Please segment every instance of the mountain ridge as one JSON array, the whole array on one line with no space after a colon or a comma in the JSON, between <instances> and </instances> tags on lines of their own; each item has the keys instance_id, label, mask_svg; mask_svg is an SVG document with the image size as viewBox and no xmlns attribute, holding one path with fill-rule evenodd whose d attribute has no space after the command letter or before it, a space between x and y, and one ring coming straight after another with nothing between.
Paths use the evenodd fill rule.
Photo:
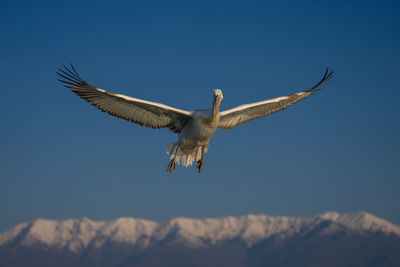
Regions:
<instances>
[{"instance_id":1,"label":"mountain ridge","mask_svg":"<svg viewBox=\"0 0 400 267\"><path fill-rule=\"evenodd\" d=\"M306 218L262 215L248 215L237 217L194 219L179 217L160 223L148 220L123 217L108 221L93 221L87 218L71 219L59 221L40 219L18 225L0 235L0 266L22 267L27 266L58 266L62 267L89 266L181 267L188 266L229 266L233 267L292 266L308 267L313 266L324 266L328 267L345 266L400 266L400 227L366 212L345 213L327 212Z\"/></svg>"},{"instance_id":2,"label":"mountain ridge","mask_svg":"<svg viewBox=\"0 0 400 267\"><path fill-rule=\"evenodd\" d=\"M327 228L325 232L334 231L334 225L338 224L355 231L381 232L387 235L394 234L400 236L400 227L366 212L361 212L347 213L328 212L309 217L296 217L257 215L250 214L238 217L233 216L218 218L194 219L182 217L177 217L165 222L159 223L153 221L128 217L122 217L108 221L94 221L87 218L62 220L60 221L43 219L39 218L31 222L19 224L8 231L0 234L0 247L11 243L26 246L38 244L53 247L68 249L74 252L78 252L90 246L100 247L109 242L135 245L139 248L144 249L161 241L173 236L174 242L181 243L194 248L215 244L236 238L240 239L249 247L261 240L279 234L283 239L301 232L310 231L323 221L333 222L332 229Z\"/></svg>"}]
</instances>

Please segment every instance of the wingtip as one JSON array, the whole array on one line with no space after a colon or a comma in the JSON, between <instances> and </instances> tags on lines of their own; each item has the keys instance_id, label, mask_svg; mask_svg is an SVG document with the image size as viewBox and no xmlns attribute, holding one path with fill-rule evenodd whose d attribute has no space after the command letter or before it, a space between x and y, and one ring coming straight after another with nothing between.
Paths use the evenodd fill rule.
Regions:
<instances>
[{"instance_id":1,"label":"wingtip","mask_svg":"<svg viewBox=\"0 0 400 267\"><path fill-rule=\"evenodd\" d=\"M324 77L326 79L324 80L329 80L333 77L334 71L334 70L329 71L329 69L327 66Z\"/></svg>"},{"instance_id":2,"label":"wingtip","mask_svg":"<svg viewBox=\"0 0 400 267\"><path fill-rule=\"evenodd\" d=\"M72 63L70 63L70 66L75 74L80 78L80 76Z\"/></svg>"},{"instance_id":3,"label":"wingtip","mask_svg":"<svg viewBox=\"0 0 400 267\"><path fill-rule=\"evenodd\" d=\"M329 71L329 67L328 69L327 67L322 78L318 83L311 88L305 91L308 92L312 92L320 90L324 87L323 86L328 84L333 76L334 72L333 70L331 71Z\"/></svg>"},{"instance_id":4,"label":"wingtip","mask_svg":"<svg viewBox=\"0 0 400 267\"><path fill-rule=\"evenodd\" d=\"M62 78L57 80L62 81L60 82L71 84L70 82L72 82L75 86L76 84L80 85L86 83L81 77L76 70L76 69L71 62L70 65L71 66L62 65L61 69L59 66L57 69L58 70L56 73L58 76Z\"/></svg>"}]
</instances>

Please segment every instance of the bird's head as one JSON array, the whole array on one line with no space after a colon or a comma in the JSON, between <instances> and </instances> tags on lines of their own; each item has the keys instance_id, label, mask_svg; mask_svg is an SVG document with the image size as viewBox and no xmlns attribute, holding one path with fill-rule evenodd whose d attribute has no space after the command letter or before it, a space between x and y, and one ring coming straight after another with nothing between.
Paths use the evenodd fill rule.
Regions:
<instances>
[{"instance_id":1,"label":"bird's head","mask_svg":"<svg viewBox=\"0 0 400 267\"><path fill-rule=\"evenodd\" d=\"M223 99L223 95L221 90L219 89L214 89L213 91L213 95L214 103L216 103L220 104L220 103Z\"/></svg>"}]
</instances>

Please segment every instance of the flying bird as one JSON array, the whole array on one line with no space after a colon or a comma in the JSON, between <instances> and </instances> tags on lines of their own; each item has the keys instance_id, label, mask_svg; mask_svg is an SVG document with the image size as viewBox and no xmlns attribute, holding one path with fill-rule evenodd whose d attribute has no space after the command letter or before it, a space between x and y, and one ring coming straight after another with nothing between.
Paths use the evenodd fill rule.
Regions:
<instances>
[{"instance_id":1,"label":"flying bird","mask_svg":"<svg viewBox=\"0 0 400 267\"><path fill-rule=\"evenodd\" d=\"M176 165L181 163L186 167L193 164L196 160L199 173L203 170L204 162L204 154L207 152L210 140L217 128L226 129L230 129L249 121L260 118L284 109L304 99L322 88L333 76L333 71L329 72L327 68L321 80L310 89L295 93L290 95L248 104L238 106L228 110L220 111L220 105L223 98L222 90L218 89L213 89L213 100L211 109L207 110L200 110L186 111L159 103L148 101L119 94L98 88L86 82L77 72L72 63L69 69L65 66L57 72L61 81L76 94L102 111L108 113L113 116L144 126L154 128L168 128L175 133L179 134L178 141L168 146L166 151L170 158L170 162L166 171L171 172L175 169Z\"/></svg>"}]
</instances>

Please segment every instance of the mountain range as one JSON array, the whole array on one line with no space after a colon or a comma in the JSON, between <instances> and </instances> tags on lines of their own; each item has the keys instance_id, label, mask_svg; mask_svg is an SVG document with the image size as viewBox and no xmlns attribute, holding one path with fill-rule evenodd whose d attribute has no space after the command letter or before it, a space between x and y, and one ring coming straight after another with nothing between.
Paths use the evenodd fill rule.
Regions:
<instances>
[{"instance_id":1,"label":"mountain range","mask_svg":"<svg viewBox=\"0 0 400 267\"><path fill-rule=\"evenodd\" d=\"M366 212L360 212L340 214L336 212L329 212L311 217L303 218L254 215L208 219L175 218L163 223L159 223L147 220L123 217L110 221L93 221L87 218L58 221L41 219L26 223L19 224L10 230L0 234L0 266L236 266L240 267L249 266L400 266L400 227Z\"/></svg>"}]
</instances>

